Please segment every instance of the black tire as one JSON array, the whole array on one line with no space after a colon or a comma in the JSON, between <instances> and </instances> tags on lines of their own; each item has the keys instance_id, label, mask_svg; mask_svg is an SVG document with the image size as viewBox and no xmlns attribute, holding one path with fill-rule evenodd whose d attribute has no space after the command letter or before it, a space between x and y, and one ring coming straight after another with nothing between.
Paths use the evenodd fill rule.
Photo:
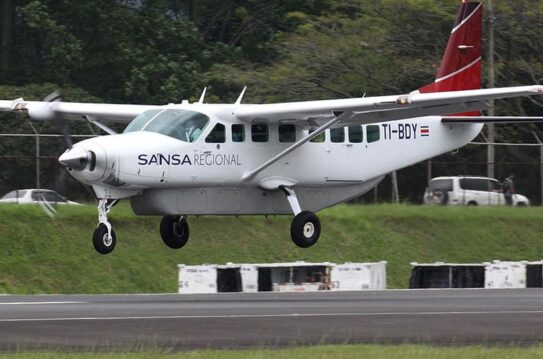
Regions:
<instances>
[{"instance_id":1,"label":"black tire","mask_svg":"<svg viewBox=\"0 0 543 359\"><path fill-rule=\"evenodd\" d=\"M303 211L294 217L292 222L290 231L292 240L298 247L305 248L311 247L313 245L318 241L320 234L321 229L320 222L317 216L313 213L309 211Z\"/></svg>"},{"instance_id":2,"label":"black tire","mask_svg":"<svg viewBox=\"0 0 543 359\"><path fill-rule=\"evenodd\" d=\"M518 207L527 207L527 206L526 202L519 202L515 205Z\"/></svg>"},{"instance_id":3,"label":"black tire","mask_svg":"<svg viewBox=\"0 0 543 359\"><path fill-rule=\"evenodd\" d=\"M434 190L432 194L433 199L434 203L442 205L447 205L448 203L448 191L442 190Z\"/></svg>"},{"instance_id":4,"label":"black tire","mask_svg":"<svg viewBox=\"0 0 543 359\"><path fill-rule=\"evenodd\" d=\"M108 230L106 224L100 223L94 232L93 237L93 244L96 251L101 254L108 254L114 250L116 243L116 235L112 227L111 232L111 238L108 238Z\"/></svg>"},{"instance_id":5,"label":"black tire","mask_svg":"<svg viewBox=\"0 0 543 359\"><path fill-rule=\"evenodd\" d=\"M178 216L166 216L162 218L160 225L160 231L161 237L164 243L169 247L173 249L178 249L183 247L187 242L189 238L189 227L187 222L184 218L180 221Z\"/></svg>"},{"instance_id":6,"label":"black tire","mask_svg":"<svg viewBox=\"0 0 543 359\"><path fill-rule=\"evenodd\" d=\"M474 201L471 201L467 203L467 206L477 206L478 204L478 203Z\"/></svg>"}]
</instances>

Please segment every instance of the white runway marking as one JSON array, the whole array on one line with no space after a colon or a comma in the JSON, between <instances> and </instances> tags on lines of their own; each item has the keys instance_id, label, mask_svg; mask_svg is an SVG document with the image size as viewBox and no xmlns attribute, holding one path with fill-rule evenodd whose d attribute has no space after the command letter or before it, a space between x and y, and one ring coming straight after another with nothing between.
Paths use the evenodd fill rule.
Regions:
<instances>
[{"instance_id":1,"label":"white runway marking","mask_svg":"<svg viewBox=\"0 0 543 359\"><path fill-rule=\"evenodd\" d=\"M74 301L48 301L36 302L26 301L24 302L0 302L0 305L43 305L54 304L58 305L61 304L84 304L88 302Z\"/></svg>"},{"instance_id":2,"label":"white runway marking","mask_svg":"<svg viewBox=\"0 0 543 359\"><path fill-rule=\"evenodd\" d=\"M484 311L440 312L400 312L396 313L392 312L370 313L311 313L301 314L297 313L289 314L256 314L252 315L248 314L232 315L209 315L161 316L131 316L123 317L119 316L113 317L70 317L48 318L24 318L0 319L0 322L41 322L64 321L78 321L121 320L150 320L173 319L232 319L255 318L289 318L312 317L341 317L354 316L359 317L382 316L417 316L464 315L482 315L527 314L543 314L543 310L535 311Z\"/></svg>"}]
</instances>

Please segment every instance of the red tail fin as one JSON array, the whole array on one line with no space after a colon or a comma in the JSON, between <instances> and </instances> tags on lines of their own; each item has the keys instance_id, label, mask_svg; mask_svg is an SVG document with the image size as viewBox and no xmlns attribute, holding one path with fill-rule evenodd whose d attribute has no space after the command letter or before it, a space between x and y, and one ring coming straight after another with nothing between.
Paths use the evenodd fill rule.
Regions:
<instances>
[{"instance_id":1,"label":"red tail fin","mask_svg":"<svg viewBox=\"0 0 543 359\"><path fill-rule=\"evenodd\" d=\"M482 3L463 0L458 17L453 29L439 69L437 73L435 82L419 89L420 93L425 93L479 89L481 86L481 50L482 28Z\"/></svg>"}]
</instances>

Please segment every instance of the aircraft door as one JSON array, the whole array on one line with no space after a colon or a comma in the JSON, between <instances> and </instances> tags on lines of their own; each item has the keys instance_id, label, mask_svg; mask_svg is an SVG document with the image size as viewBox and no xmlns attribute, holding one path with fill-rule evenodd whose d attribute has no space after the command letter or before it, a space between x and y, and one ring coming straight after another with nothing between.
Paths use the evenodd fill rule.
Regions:
<instances>
[{"instance_id":1,"label":"aircraft door","mask_svg":"<svg viewBox=\"0 0 543 359\"><path fill-rule=\"evenodd\" d=\"M196 152L195 161L199 172L195 175L202 181L212 181L220 180L222 171L217 171L217 167L223 166L223 157L221 155L224 151L226 140L226 128L224 124L220 123L216 123L207 135Z\"/></svg>"},{"instance_id":2,"label":"aircraft door","mask_svg":"<svg viewBox=\"0 0 543 359\"><path fill-rule=\"evenodd\" d=\"M200 172L198 177L201 181L220 186L219 188L207 193L211 200L214 211L218 213L238 213L241 209L241 195L239 189L226 186L225 188L221 184L235 176L235 171L232 170L238 161L238 157L234 155L232 143L227 140L227 130L225 125L218 122L213 127L204 139L199 156L199 164Z\"/></svg>"},{"instance_id":3,"label":"aircraft door","mask_svg":"<svg viewBox=\"0 0 543 359\"><path fill-rule=\"evenodd\" d=\"M357 159L360 155L362 147L362 126L350 126L348 127L334 128L328 131L330 135L327 145L326 173L329 181L355 181L360 180L360 171L357 165Z\"/></svg>"}]
</instances>

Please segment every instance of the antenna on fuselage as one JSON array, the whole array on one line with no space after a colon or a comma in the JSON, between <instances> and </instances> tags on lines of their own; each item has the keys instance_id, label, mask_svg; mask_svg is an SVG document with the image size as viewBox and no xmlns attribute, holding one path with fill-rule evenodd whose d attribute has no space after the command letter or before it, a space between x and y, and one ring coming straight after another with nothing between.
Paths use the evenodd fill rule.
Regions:
<instances>
[{"instance_id":1,"label":"antenna on fuselage","mask_svg":"<svg viewBox=\"0 0 543 359\"><path fill-rule=\"evenodd\" d=\"M198 102L198 104L203 104L204 102L207 87L204 87L204 88Z\"/></svg>"},{"instance_id":2,"label":"antenna on fuselage","mask_svg":"<svg viewBox=\"0 0 543 359\"><path fill-rule=\"evenodd\" d=\"M247 88L246 86L245 86L242 91L235 103L235 105L240 105L241 103L241 101Z\"/></svg>"}]
</instances>

